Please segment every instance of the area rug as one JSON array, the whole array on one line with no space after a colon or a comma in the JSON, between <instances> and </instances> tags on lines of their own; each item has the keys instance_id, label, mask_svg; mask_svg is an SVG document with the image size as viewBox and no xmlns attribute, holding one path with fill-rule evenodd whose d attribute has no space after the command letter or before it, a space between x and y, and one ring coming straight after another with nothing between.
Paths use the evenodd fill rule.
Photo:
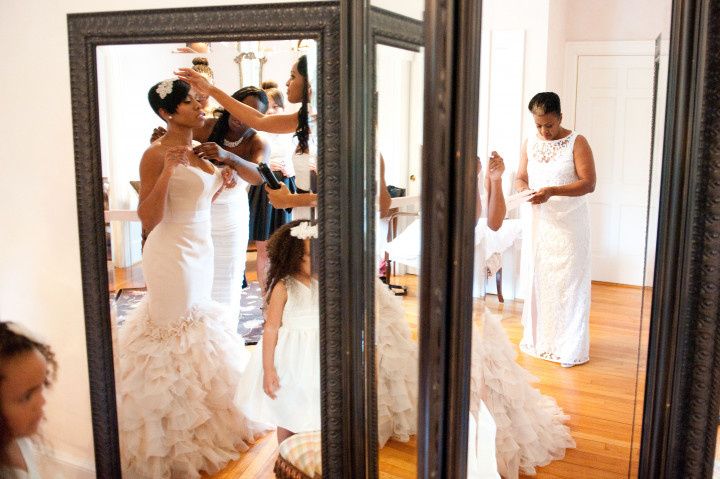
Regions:
<instances>
[{"instance_id":1,"label":"area rug","mask_svg":"<svg viewBox=\"0 0 720 479\"><path fill-rule=\"evenodd\" d=\"M237 332L244 338L246 344L251 345L256 343L262 338L264 320L261 307L263 302L261 297L259 284L256 282L250 282L247 288L244 288L242 292L240 314L238 320ZM140 302L146 293L145 288L126 288L110 294L110 304L111 312L115 307L115 312L118 325L122 325L128 315Z\"/></svg>"}]
</instances>

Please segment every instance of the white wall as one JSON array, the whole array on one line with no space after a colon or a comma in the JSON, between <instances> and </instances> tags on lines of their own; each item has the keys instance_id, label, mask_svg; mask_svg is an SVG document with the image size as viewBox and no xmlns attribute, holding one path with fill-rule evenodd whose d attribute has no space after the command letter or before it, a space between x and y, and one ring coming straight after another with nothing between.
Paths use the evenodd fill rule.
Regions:
<instances>
[{"instance_id":1,"label":"white wall","mask_svg":"<svg viewBox=\"0 0 720 479\"><path fill-rule=\"evenodd\" d=\"M573 0L550 0L549 5L548 18L551 20L548 24L547 69L546 83L547 91L554 91L561 94L563 89L564 67L565 55L564 55L567 33L566 22L568 17L567 13L568 5Z\"/></svg>"},{"instance_id":2,"label":"white wall","mask_svg":"<svg viewBox=\"0 0 720 479\"><path fill-rule=\"evenodd\" d=\"M419 20L423 19L424 6L425 2L424 0L371 0L370 2L371 6L377 7L414 18Z\"/></svg>"},{"instance_id":3,"label":"white wall","mask_svg":"<svg viewBox=\"0 0 720 479\"><path fill-rule=\"evenodd\" d=\"M663 38L668 39L671 13L671 2L667 0L569 0L567 4L566 29L567 41L646 40L651 40L656 38L658 34L663 33Z\"/></svg>"},{"instance_id":4,"label":"white wall","mask_svg":"<svg viewBox=\"0 0 720 479\"><path fill-rule=\"evenodd\" d=\"M1 123L5 138L0 156L0 189L3 193L0 214L0 316L22 323L43 335L56 351L61 368L58 381L48 398L45 435L54 448L55 455L65 461L91 470L93 462L93 449L85 343L75 191L67 30L66 14L95 11L132 10L155 8L198 7L198 2L191 0L66 0L62 2L29 0L22 2L0 1L0 41L6 46L2 61L8 66L0 91L5 114ZM203 4L222 5L245 3L272 3L260 0L205 0ZM82 477L77 473L66 477Z\"/></svg>"}]
</instances>

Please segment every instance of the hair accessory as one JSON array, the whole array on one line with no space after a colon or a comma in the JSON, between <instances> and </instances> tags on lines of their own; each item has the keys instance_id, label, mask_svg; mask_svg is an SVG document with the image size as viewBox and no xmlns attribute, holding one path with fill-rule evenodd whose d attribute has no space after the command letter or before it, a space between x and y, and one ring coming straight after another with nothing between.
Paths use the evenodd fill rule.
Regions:
<instances>
[{"instance_id":1,"label":"hair accessory","mask_svg":"<svg viewBox=\"0 0 720 479\"><path fill-rule=\"evenodd\" d=\"M36 343L42 344L43 341L23 326L17 323L10 321L4 323L7 329L16 335L23 336Z\"/></svg>"},{"instance_id":2,"label":"hair accessory","mask_svg":"<svg viewBox=\"0 0 720 479\"><path fill-rule=\"evenodd\" d=\"M317 224L313 225L308 221L304 221L296 226L291 228L290 231L291 236L301 239L318 238L318 228Z\"/></svg>"},{"instance_id":3,"label":"hair accessory","mask_svg":"<svg viewBox=\"0 0 720 479\"><path fill-rule=\"evenodd\" d=\"M174 80L172 79L168 79L161 82L156 89L156 93L158 94L161 99L163 99L172 92Z\"/></svg>"}]
</instances>

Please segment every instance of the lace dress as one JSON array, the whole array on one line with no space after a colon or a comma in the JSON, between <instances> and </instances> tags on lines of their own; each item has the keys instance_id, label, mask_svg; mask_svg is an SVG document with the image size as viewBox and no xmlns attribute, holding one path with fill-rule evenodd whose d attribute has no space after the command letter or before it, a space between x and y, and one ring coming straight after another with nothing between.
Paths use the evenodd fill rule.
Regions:
<instances>
[{"instance_id":1,"label":"lace dress","mask_svg":"<svg viewBox=\"0 0 720 479\"><path fill-rule=\"evenodd\" d=\"M263 427L248 421L234 405L232 401L248 358L243 339L236 333L237 318L231 318L226 307L211 300L213 277L213 245L211 239L210 200L223 181L217 169L212 174L193 166L177 166L170 180L163 220L149 234L143 252L143 269L147 286L147 295L119 329L118 409L123 476L137 478L200 477L200 471L213 473L230 461L239 458L239 450L246 450Z\"/></svg>"},{"instance_id":2,"label":"lace dress","mask_svg":"<svg viewBox=\"0 0 720 479\"><path fill-rule=\"evenodd\" d=\"M522 318L524 332L520 347L522 351L538 358L565 364L580 364L589 361L590 268L591 263L589 210L586 196L573 197L553 196L546 203L532 206L531 230L524 233L523 239L530 242L531 255L529 262L531 273L530 287L525 300ZM567 137L559 140L545 141L534 136L528 140L527 145L529 188L534 189L550 186L561 186L578 180L573 159L573 147L577 134L573 132Z\"/></svg>"}]
</instances>

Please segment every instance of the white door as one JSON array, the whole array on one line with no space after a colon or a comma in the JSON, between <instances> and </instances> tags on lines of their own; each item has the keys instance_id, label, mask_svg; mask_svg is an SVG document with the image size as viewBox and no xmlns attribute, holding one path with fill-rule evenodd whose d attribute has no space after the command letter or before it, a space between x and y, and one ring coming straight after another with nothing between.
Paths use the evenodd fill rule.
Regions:
<instances>
[{"instance_id":1,"label":"white door","mask_svg":"<svg viewBox=\"0 0 720 479\"><path fill-rule=\"evenodd\" d=\"M587 55L578 57L575 115L575 129L587 138L593 152L597 171L596 191L589 196L592 233L592 280L633 285L642 285L650 158L653 81L653 59L651 55L626 56L598 55Z\"/></svg>"}]
</instances>

